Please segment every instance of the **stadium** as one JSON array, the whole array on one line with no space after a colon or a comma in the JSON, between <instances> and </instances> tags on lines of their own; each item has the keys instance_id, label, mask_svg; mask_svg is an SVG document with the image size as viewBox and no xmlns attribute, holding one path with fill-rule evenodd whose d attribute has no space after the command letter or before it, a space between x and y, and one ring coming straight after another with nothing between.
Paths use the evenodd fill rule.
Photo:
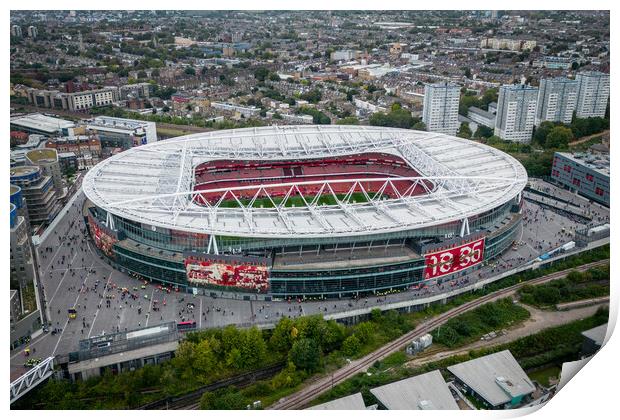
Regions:
<instances>
[{"instance_id":1,"label":"stadium","mask_svg":"<svg viewBox=\"0 0 620 420\"><path fill-rule=\"evenodd\" d=\"M139 277L196 293L235 292L247 299L256 292L267 298L308 297L335 298L418 288L430 282L445 282L474 271L512 246L521 230L522 191L527 181L526 171L515 159L500 151L476 142L442 134L393 128L354 126L272 126L194 134L136 147L115 155L96 165L84 178L83 189L87 198L84 209L86 224L97 248L115 268Z\"/></svg>"}]
</instances>

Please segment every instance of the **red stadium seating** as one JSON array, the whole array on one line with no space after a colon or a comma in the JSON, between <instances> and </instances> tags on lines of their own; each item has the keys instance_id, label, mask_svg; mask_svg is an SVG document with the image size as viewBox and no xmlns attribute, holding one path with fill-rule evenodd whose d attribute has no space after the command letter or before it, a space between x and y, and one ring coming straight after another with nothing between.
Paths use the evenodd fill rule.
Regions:
<instances>
[{"instance_id":1,"label":"red stadium seating","mask_svg":"<svg viewBox=\"0 0 620 420\"><path fill-rule=\"evenodd\" d=\"M246 161L224 160L208 162L198 166L195 170L196 191L261 185L313 181L323 181L356 178L394 178L393 185L400 193L404 193L413 183L409 180L398 181L399 177L414 177L420 175L402 159L393 155L378 153L363 154L303 161ZM196 197L196 202L201 204L218 202L223 192L206 192ZM304 195L318 194L322 184L316 184L299 186L300 190ZM350 190L352 182L330 184L335 193L344 194ZM378 191L385 181L366 181L363 186L369 193ZM256 187L235 191L235 195L240 198L252 198L256 193ZM284 196L290 187L273 187L266 189L272 197ZM395 197L398 193L391 188L383 192L389 197ZM413 194L422 194L425 189L421 186L417 186ZM225 200L232 200L232 197L225 197Z\"/></svg>"}]
</instances>

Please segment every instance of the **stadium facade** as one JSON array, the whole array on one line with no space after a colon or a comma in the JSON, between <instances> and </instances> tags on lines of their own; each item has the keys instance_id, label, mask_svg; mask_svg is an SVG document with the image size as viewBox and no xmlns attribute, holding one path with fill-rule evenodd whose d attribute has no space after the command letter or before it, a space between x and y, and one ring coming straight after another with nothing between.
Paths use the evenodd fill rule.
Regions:
<instances>
[{"instance_id":1,"label":"stadium facade","mask_svg":"<svg viewBox=\"0 0 620 420\"><path fill-rule=\"evenodd\" d=\"M443 134L378 127L348 126L275 126L195 134L133 148L97 164L86 176L82 185L87 198L84 217L97 248L116 268L139 277L202 293L237 291L246 298L253 293L264 294L266 298L307 297L338 297L422 287L430 282L449 281L473 271L511 247L521 230L522 191L527 181L526 171L515 159L489 146Z\"/></svg>"}]
</instances>

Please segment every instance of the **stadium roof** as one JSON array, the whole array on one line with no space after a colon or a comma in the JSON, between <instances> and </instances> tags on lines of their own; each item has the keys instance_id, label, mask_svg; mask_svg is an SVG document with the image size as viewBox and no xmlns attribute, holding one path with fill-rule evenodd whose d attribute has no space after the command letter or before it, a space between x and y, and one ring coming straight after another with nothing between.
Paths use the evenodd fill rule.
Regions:
<instances>
[{"instance_id":1,"label":"stadium roof","mask_svg":"<svg viewBox=\"0 0 620 420\"><path fill-rule=\"evenodd\" d=\"M498 406L509 402L514 398L528 394L536 389L526 374L512 355L508 349L500 352L495 353L448 367L450 372L493 406Z\"/></svg>"},{"instance_id":2,"label":"stadium roof","mask_svg":"<svg viewBox=\"0 0 620 420\"><path fill-rule=\"evenodd\" d=\"M310 410L365 410L366 408L362 395L358 391L358 393L344 397L322 404L308 408Z\"/></svg>"},{"instance_id":3,"label":"stadium roof","mask_svg":"<svg viewBox=\"0 0 620 420\"><path fill-rule=\"evenodd\" d=\"M85 194L97 206L115 215L149 225L192 232L232 236L279 238L301 235L308 237L338 236L342 237L401 231L440 225L473 216L500 206L521 193L527 181L527 174L522 165L507 154L482 144L442 134L380 127L350 126L270 126L265 127L220 131L190 135L133 148L106 159L88 172L83 183ZM299 186L306 184L321 184L321 194L333 194L336 205L319 205L316 199L297 207L287 207L283 203L267 208L241 204L234 192L251 188L256 190L256 195L269 196L262 187L248 185L211 190L194 191L194 168L201 163L221 159L260 160L302 160L371 152L389 153L401 157L419 173L420 177L400 178L412 180L413 187L396 197L385 199L382 193L367 193L363 187L363 177L358 176L345 180L298 182L277 184L287 187L290 195L299 195ZM348 193L345 198L337 197L330 185L354 181L352 192L363 192L368 201L356 203ZM205 192L217 192L223 198L216 204L197 205L193 198ZM238 208L219 206L224 199L238 201ZM372 178L388 188L395 178ZM414 186L426 188L426 194L416 195Z\"/></svg>"},{"instance_id":4,"label":"stadium roof","mask_svg":"<svg viewBox=\"0 0 620 420\"><path fill-rule=\"evenodd\" d=\"M402 380L369 390L388 410L424 410L428 409L441 410L458 410L459 408L454 399L451 392L438 369L427 373Z\"/></svg>"}]
</instances>

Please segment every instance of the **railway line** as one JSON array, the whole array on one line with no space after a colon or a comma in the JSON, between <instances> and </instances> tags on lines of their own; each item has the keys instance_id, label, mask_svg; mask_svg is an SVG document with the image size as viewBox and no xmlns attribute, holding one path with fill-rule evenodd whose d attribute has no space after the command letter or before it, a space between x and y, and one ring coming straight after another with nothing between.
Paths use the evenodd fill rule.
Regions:
<instances>
[{"instance_id":1,"label":"railway line","mask_svg":"<svg viewBox=\"0 0 620 420\"><path fill-rule=\"evenodd\" d=\"M278 372L284 367L285 363L278 363L255 371L220 380L200 388L190 393L177 397L168 397L150 403L137 408L143 410L197 410L200 406L200 399L205 392L213 391L233 385L239 387L243 387L251 384L257 380L269 378Z\"/></svg>"},{"instance_id":2,"label":"railway line","mask_svg":"<svg viewBox=\"0 0 620 420\"><path fill-rule=\"evenodd\" d=\"M335 372L314 382L307 387L288 397L284 398L272 405L268 409L299 409L303 408L325 391L332 387L369 368L373 363L384 358L405 346L414 339L435 329L452 318L489 302L512 294L525 285L536 285L541 284L564 277L572 271L583 271L609 263L609 259L586 264L578 267L560 271L531 280L522 282L491 293L457 307L420 324L415 329L360 359L352 361L351 363Z\"/></svg>"}]
</instances>

